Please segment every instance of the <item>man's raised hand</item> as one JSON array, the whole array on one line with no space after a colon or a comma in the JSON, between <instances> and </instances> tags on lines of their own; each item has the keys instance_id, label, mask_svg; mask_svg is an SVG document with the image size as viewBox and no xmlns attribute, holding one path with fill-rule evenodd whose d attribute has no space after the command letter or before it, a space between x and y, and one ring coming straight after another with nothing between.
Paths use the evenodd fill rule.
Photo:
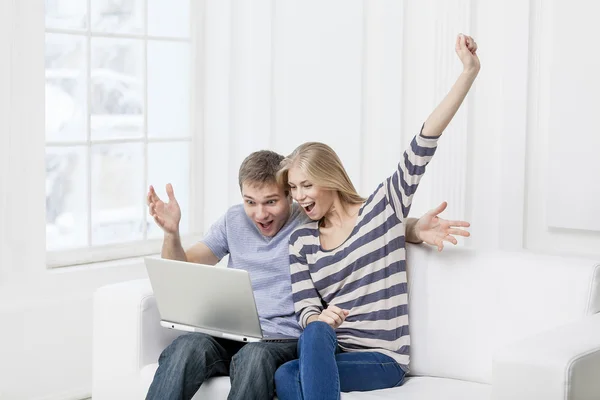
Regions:
<instances>
[{"instance_id":1,"label":"man's raised hand","mask_svg":"<svg viewBox=\"0 0 600 400\"><path fill-rule=\"evenodd\" d=\"M172 185L170 183L166 185L166 190L168 197L168 203L163 202L158 196L152 186L150 186L147 196L148 211L149 215L153 217L157 225L167 234L176 235L179 231L179 223L181 219L181 209L175 197Z\"/></svg>"}]
</instances>

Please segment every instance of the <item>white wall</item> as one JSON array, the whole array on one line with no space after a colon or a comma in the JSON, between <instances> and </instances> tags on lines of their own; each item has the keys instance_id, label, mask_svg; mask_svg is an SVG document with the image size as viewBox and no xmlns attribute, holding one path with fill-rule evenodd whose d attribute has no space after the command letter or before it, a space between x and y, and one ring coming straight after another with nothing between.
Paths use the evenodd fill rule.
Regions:
<instances>
[{"instance_id":1,"label":"white wall","mask_svg":"<svg viewBox=\"0 0 600 400\"><path fill-rule=\"evenodd\" d=\"M439 150L414 201L413 215L418 215L445 199L451 202L446 217L471 220L473 237L465 244L477 248L529 249L546 253L567 253L600 256L599 134L594 113L599 107L598 56L591 51L600 32L592 17L600 12L600 5L590 1L543 0L493 2L470 0L370 1L352 0L305 1L277 0L205 0L204 89L204 153L197 157L205 165L204 219L208 225L230 205L239 201L236 169L250 151L268 147L285 154L305 140L325 141L339 152L359 190L365 195L393 169L409 140L461 71L453 49L456 32L471 33L479 41L482 70L471 94L440 142ZM43 10L36 0L0 1L0 55L11 54L0 62L0 372L0 399L62 399L86 396L91 388L91 297L96 287L145 275L139 262L49 270L45 269L43 118L25 118L43 113Z\"/></svg>"},{"instance_id":2,"label":"white wall","mask_svg":"<svg viewBox=\"0 0 600 400\"><path fill-rule=\"evenodd\" d=\"M457 32L473 34L479 44L482 69L474 87L442 139L438 151L416 195L411 215L417 216L445 200L450 203L445 217L471 220L473 237L463 244L478 248L527 249L548 253L600 255L600 162L596 154L600 139L593 116L600 103L597 95L600 84L597 74L600 57L590 49L600 32L593 20L600 5L590 1L529 1L425 0L415 1L377 0L281 1L257 0L250 6L244 0L208 0L207 53L206 128L205 166L214 170L207 178L204 219L207 226L230 205L240 201L236 178L238 166L247 153L267 146L286 155L303 141L318 140L330 144L342 158L356 186L364 195L391 172L407 144L459 75L461 66L453 50Z\"/></svg>"}]
</instances>

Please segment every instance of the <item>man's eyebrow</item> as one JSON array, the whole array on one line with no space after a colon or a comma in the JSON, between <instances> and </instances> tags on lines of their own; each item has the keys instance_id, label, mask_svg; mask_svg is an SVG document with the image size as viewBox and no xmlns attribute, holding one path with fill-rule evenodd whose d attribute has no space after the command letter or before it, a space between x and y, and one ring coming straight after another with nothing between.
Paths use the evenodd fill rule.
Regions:
<instances>
[{"instance_id":1,"label":"man's eyebrow","mask_svg":"<svg viewBox=\"0 0 600 400\"><path fill-rule=\"evenodd\" d=\"M281 196L278 194L272 194L267 196L264 198L267 199L279 198ZM244 195L243 197L249 199L249 200L253 200L255 199L248 195Z\"/></svg>"}]
</instances>

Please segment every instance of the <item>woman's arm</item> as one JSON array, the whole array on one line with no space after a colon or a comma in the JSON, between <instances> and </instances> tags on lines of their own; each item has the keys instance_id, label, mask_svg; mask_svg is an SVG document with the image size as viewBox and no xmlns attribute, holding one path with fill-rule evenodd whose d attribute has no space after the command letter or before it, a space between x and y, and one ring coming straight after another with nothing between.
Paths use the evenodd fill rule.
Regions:
<instances>
[{"instance_id":1,"label":"woman's arm","mask_svg":"<svg viewBox=\"0 0 600 400\"><path fill-rule=\"evenodd\" d=\"M415 136L398 164L398 170L384 182L384 189L392 207L400 219L404 221L407 217L412 203L413 196L425 171L426 167L431 160L436 150L438 138L456 113L472 84L480 68L479 60L476 54L477 46L471 38L459 34L455 49L463 65L463 72L444 99L428 118L422 128L420 133Z\"/></svg>"},{"instance_id":2,"label":"woman's arm","mask_svg":"<svg viewBox=\"0 0 600 400\"><path fill-rule=\"evenodd\" d=\"M465 98L480 70L480 64L479 59L476 53L477 49L477 45L472 38L461 34L457 37L455 50L463 65L463 71L447 95L426 120L421 135L428 137L439 137L446 128L458 110Z\"/></svg>"},{"instance_id":3,"label":"woman's arm","mask_svg":"<svg viewBox=\"0 0 600 400\"><path fill-rule=\"evenodd\" d=\"M289 249L289 254L290 270L292 286L292 296L296 315L300 326L304 329L312 319L309 319L313 316L317 317L321 313L323 308L320 296L314 285L305 255L301 252L302 246L302 239L294 233L290 238Z\"/></svg>"}]
</instances>

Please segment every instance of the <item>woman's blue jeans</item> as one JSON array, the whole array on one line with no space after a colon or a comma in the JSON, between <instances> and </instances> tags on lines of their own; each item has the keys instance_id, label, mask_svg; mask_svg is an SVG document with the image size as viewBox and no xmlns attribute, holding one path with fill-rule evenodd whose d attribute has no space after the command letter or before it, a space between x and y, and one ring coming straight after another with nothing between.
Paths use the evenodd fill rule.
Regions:
<instances>
[{"instance_id":1,"label":"woman's blue jeans","mask_svg":"<svg viewBox=\"0 0 600 400\"><path fill-rule=\"evenodd\" d=\"M342 352L338 346L335 331L326 323L318 321L309 324L304 331L298 343L298 351L299 359L288 362L279 367L275 374L275 384L277 395L280 400L340 400L340 392L365 391L388 388L401 385L404 380L405 372L395 360L390 357L378 352Z\"/></svg>"}]
</instances>

